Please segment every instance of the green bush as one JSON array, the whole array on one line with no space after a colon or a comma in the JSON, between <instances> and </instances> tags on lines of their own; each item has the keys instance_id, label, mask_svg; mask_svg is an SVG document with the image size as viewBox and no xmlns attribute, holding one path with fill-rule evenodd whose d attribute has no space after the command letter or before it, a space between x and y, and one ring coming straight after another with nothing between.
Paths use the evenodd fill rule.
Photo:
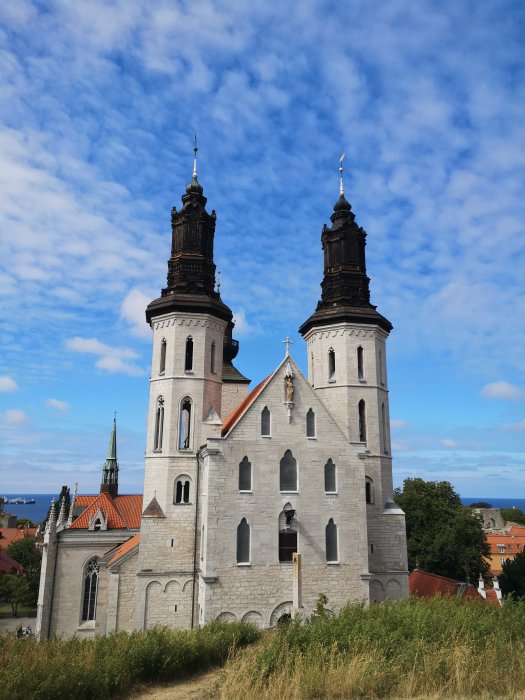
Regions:
<instances>
[{"instance_id":1,"label":"green bush","mask_svg":"<svg viewBox=\"0 0 525 700\"><path fill-rule=\"evenodd\" d=\"M202 628L191 631L176 631L165 628L155 628L146 632L119 633L90 640L71 639L67 640L56 639L40 642L29 639L19 639L6 635L0 638L0 697L30 700L80 700L109 698L124 693L140 682L159 682L177 679L225 662L230 652L258 639L260 632L253 626L248 624L214 622Z\"/></svg>"}]
</instances>

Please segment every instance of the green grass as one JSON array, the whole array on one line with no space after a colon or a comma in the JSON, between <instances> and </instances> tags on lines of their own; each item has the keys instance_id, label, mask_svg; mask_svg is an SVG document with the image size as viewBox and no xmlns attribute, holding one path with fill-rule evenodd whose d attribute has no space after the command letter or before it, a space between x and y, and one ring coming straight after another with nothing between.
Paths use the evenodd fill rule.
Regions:
<instances>
[{"instance_id":1,"label":"green grass","mask_svg":"<svg viewBox=\"0 0 525 700\"><path fill-rule=\"evenodd\" d=\"M220 696L229 700L262 697L269 700L285 697L289 700L328 698L438 697L443 698L525 698L525 602L507 603L503 608L451 599L409 600L370 606L350 605L334 618L320 618L308 625L293 622L278 630L256 648L247 650L225 669Z\"/></svg>"},{"instance_id":2,"label":"green grass","mask_svg":"<svg viewBox=\"0 0 525 700\"><path fill-rule=\"evenodd\" d=\"M16 618L17 617L36 617L37 611L36 607L32 607L19 604ZM14 617L12 610L11 604L5 604L0 606L0 616L4 618L9 617Z\"/></svg>"},{"instance_id":3,"label":"green grass","mask_svg":"<svg viewBox=\"0 0 525 700\"><path fill-rule=\"evenodd\" d=\"M254 641L260 636L256 627L242 623L223 623L215 622L200 629L189 631L177 631L161 628L129 634L120 633L89 640L70 639L66 640L57 639L40 642L30 639L17 639L12 635L0 636L0 697L23 700L67 700L102 699L124 694L138 683L174 680L225 662L231 651Z\"/></svg>"}]
</instances>

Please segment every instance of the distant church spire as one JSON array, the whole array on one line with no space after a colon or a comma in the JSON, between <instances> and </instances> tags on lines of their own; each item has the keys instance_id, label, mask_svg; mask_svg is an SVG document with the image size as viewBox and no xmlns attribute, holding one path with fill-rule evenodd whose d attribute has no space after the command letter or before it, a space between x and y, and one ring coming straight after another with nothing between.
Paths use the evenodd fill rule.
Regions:
<instances>
[{"instance_id":1,"label":"distant church spire","mask_svg":"<svg viewBox=\"0 0 525 700\"><path fill-rule=\"evenodd\" d=\"M113 498L118 495L118 473L119 469L117 459L116 423L116 412L115 414L114 421L109 443L107 457L104 464L102 474L102 481L100 489L101 493L105 492L110 494Z\"/></svg>"},{"instance_id":2,"label":"distant church spire","mask_svg":"<svg viewBox=\"0 0 525 700\"><path fill-rule=\"evenodd\" d=\"M377 311L370 301L369 279L366 273L366 262L365 258L366 234L365 230L357 224L350 203L345 199L343 177L343 154L340 159L339 173L340 177L339 198L335 204L330 218L332 227L323 226L321 240L324 253L324 273L321 285L321 298L313 315L304 322L299 330L303 336L314 326L325 325L345 321L378 325L388 332L392 329L391 323Z\"/></svg>"}]
</instances>

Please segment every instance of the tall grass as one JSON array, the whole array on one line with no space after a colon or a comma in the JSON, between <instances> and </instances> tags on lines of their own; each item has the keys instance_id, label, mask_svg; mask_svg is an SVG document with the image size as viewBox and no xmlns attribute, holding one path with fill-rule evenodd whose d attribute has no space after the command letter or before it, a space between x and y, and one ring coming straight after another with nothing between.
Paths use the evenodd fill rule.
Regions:
<instances>
[{"instance_id":1,"label":"tall grass","mask_svg":"<svg viewBox=\"0 0 525 700\"><path fill-rule=\"evenodd\" d=\"M349 605L335 618L319 618L307 626L293 621L266 638L262 644L245 651L226 667L217 696L229 700L252 698L299 700L314 698L379 698L386 697L409 698L417 697L452 698L525 698L525 602L508 602L503 608L445 598L427 600L410 600L371 606Z\"/></svg>"},{"instance_id":2,"label":"tall grass","mask_svg":"<svg viewBox=\"0 0 525 700\"><path fill-rule=\"evenodd\" d=\"M0 637L0 698L32 700L81 700L110 698L124 693L140 682L158 682L176 679L224 662L231 651L256 640L260 634L254 626L241 623L224 623L214 622L201 629L190 631L175 631L163 628L129 634L121 633L89 640L70 639L66 640L55 639L38 643L30 639L16 639L13 635Z\"/></svg>"}]
</instances>

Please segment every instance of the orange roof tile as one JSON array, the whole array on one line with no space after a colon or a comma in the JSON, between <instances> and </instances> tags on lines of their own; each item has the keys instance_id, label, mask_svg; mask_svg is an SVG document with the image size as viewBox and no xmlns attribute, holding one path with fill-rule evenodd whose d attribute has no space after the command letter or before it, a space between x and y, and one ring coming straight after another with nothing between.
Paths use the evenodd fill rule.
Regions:
<instances>
[{"instance_id":1,"label":"orange roof tile","mask_svg":"<svg viewBox=\"0 0 525 700\"><path fill-rule=\"evenodd\" d=\"M437 595L448 596L456 596L459 588L459 582L449 578L419 570L413 570L409 576L409 592L413 595L424 597L433 597Z\"/></svg>"},{"instance_id":2,"label":"orange roof tile","mask_svg":"<svg viewBox=\"0 0 525 700\"><path fill-rule=\"evenodd\" d=\"M107 563L108 566L114 565L116 563L126 554L139 545L140 541L140 534L137 534L129 539L117 548L111 551L114 553Z\"/></svg>"},{"instance_id":3,"label":"orange roof tile","mask_svg":"<svg viewBox=\"0 0 525 700\"><path fill-rule=\"evenodd\" d=\"M29 537L35 537L36 535L37 528L25 527L21 529L17 528L0 528L0 548L5 549L13 542Z\"/></svg>"},{"instance_id":4,"label":"orange roof tile","mask_svg":"<svg viewBox=\"0 0 525 700\"><path fill-rule=\"evenodd\" d=\"M127 495L117 496L114 500L117 508L121 514L129 529L140 529L143 496L140 494L136 494L132 495Z\"/></svg>"},{"instance_id":5,"label":"orange roof tile","mask_svg":"<svg viewBox=\"0 0 525 700\"><path fill-rule=\"evenodd\" d=\"M114 498L107 493L102 493L95 496L90 495L86 496L77 496L75 500L75 506L82 506L86 508L72 523L71 528L78 529L88 529L90 521L97 513L99 506L108 521L108 529L140 529L140 522L142 506L142 495L128 495L118 496Z\"/></svg>"},{"instance_id":6,"label":"orange roof tile","mask_svg":"<svg viewBox=\"0 0 525 700\"><path fill-rule=\"evenodd\" d=\"M253 402L262 391L273 375L272 373L253 389L223 422L222 431L223 437L231 430Z\"/></svg>"},{"instance_id":7,"label":"orange roof tile","mask_svg":"<svg viewBox=\"0 0 525 700\"><path fill-rule=\"evenodd\" d=\"M23 567L15 560L2 551L0 551L0 574L16 574L20 572Z\"/></svg>"}]
</instances>

